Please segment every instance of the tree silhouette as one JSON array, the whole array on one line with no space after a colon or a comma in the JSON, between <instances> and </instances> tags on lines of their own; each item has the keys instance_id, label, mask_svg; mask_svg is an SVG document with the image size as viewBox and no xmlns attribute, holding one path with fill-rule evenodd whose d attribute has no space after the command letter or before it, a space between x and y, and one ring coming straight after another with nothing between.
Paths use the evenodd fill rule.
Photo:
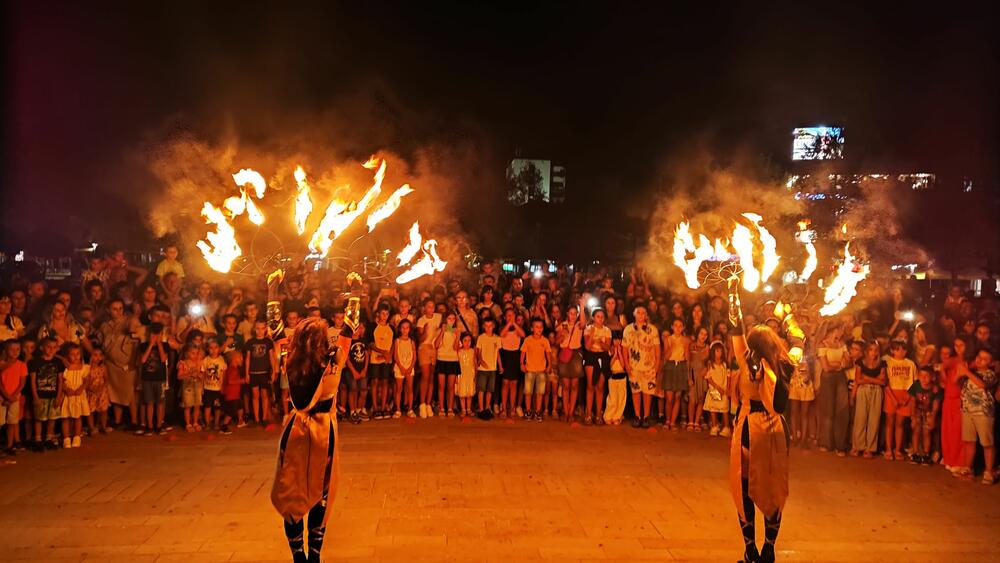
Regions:
<instances>
[{"instance_id":1,"label":"tree silhouette","mask_svg":"<svg viewBox=\"0 0 1000 563\"><path fill-rule=\"evenodd\" d=\"M522 165L521 169L515 172L512 165L511 171L508 175L508 198L510 202L516 205L523 205L530 201L541 200L544 194L542 193L543 187L542 183L544 178L538 167L531 161L522 161Z\"/></svg>"}]
</instances>

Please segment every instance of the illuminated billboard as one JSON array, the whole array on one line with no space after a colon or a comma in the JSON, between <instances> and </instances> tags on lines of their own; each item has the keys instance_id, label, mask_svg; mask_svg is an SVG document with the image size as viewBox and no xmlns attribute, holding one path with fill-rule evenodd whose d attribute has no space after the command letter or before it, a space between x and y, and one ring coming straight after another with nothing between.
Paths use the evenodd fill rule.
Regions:
<instances>
[{"instance_id":1,"label":"illuminated billboard","mask_svg":"<svg viewBox=\"0 0 1000 563\"><path fill-rule=\"evenodd\" d=\"M843 127L832 127L818 126L816 127L805 127L793 129L792 160L818 160L839 159L843 158L844 134Z\"/></svg>"},{"instance_id":2,"label":"illuminated billboard","mask_svg":"<svg viewBox=\"0 0 1000 563\"><path fill-rule=\"evenodd\" d=\"M513 159L507 169L508 201L515 205L523 205L531 201L540 201L548 203L550 199L552 162L548 160L522 159Z\"/></svg>"}]
</instances>

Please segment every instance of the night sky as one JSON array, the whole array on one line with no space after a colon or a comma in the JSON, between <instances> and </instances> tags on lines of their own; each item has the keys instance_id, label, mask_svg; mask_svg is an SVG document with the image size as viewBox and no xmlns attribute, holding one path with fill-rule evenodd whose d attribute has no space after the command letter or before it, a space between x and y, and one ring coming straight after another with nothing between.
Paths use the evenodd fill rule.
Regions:
<instances>
[{"instance_id":1,"label":"night sky","mask_svg":"<svg viewBox=\"0 0 1000 563\"><path fill-rule=\"evenodd\" d=\"M946 3L924 12L863 5L836 11L816 9L817 3L747 3L736 9L725 3L570 3L359 2L310 8L301 3L195 2L11 2L6 2L5 144L2 191L4 246L114 231L100 226L118 222L139 223L141 194L150 180L127 163L129 152L166 124L181 120L197 132L231 128L243 139L262 141L275 129L361 101L386 127L370 141L404 154L429 141L445 143L474 139L495 165L497 186L502 183L503 163L518 147L525 156L555 159L568 167L569 205L586 219L599 216L609 205L652 190L661 164L685 157L695 144L721 155L737 151L786 167L792 126L839 123L847 128L847 150L853 166L909 168L975 178L984 189L995 190L997 175L997 50L987 11Z\"/></svg>"}]
</instances>

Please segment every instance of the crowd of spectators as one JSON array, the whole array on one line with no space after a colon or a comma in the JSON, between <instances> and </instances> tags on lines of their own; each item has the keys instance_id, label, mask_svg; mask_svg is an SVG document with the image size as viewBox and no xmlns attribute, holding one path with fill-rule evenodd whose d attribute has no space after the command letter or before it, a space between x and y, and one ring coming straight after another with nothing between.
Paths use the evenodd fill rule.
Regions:
<instances>
[{"instance_id":1,"label":"crowd of spectators","mask_svg":"<svg viewBox=\"0 0 1000 563\"><path fill-rule=\"evenodd\" d=\"M83 438L120 430L147 437L176 431L229 433L253 425L270 431L289 410L283 351L300 318L316 316L328 319L331 344L355 322L344 317L347 300L357 296L360 307L340 380L338 419L356 424L392 418L475 417L484 420L556 421L581 426L619 425L727 437L740 403L723 296L712 287L699 291L654 286L639 266L620 273L596 266L583 270L562 266L514 275L489 261L474 269L459 267L402 286L299 265L290 268L280 289L285 332L272 336L264 320L267 292L266 276L230 276L215 282L188 277L175 247L166 247L164 259L151 271L130 265L122 252L92 259L77 280L54 288L38 279L16 279L0 292L0 422L5 423L5 455L80 446ZM821 317L804 304L796 313L807 336L805 355L789 384L788 437L795 446L846 455L943 466L960 478L971 479L981 454L983 484L994 482L994 405L997 398L997 297L991 294L977 298L956 284L939 296L917 295L908 284L870 281L856 300L839 316ZM745 298L746 323L770 323L768 295L750 295Z\"/></svg>"}]
</instances>

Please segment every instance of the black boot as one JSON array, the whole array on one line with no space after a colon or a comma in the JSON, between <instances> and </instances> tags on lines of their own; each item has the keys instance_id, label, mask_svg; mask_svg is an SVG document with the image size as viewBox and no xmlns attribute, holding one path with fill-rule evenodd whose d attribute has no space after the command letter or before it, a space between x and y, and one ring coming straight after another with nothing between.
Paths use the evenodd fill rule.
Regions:
<instances>
[{"instance_id":1,"label":"black boot","mask_svg":"<svg viewBox=\"0 0 1000 563\"><path fill-rule=\"evenodd\" d=\"M765 543L760 552L759 561L762 563L773 563L775 560L775 555L774 544L769 543Z\"/></svg>"},{"instance_id":2,"label":"black boot","mask_svg":"<svg viewBox=\"0 0 1000 563\"><path fill-rule=\"evenodd\" d=\"M293 554L293 560L292 558L293 563L309 563L309 560L306 555L303 551L294 551Z\"/></svg>"},{"instance_id":3,"label":"black boot","mask_svg":"<svg viewBox=\"0 0 1000 563\"><path fill-rule=\"evenodd\" d=\"M746 545L744 557L739 563L757 563L762 561L760 553L755 545L752 544L747 546Z\"/></svg>"}]
</instances>

